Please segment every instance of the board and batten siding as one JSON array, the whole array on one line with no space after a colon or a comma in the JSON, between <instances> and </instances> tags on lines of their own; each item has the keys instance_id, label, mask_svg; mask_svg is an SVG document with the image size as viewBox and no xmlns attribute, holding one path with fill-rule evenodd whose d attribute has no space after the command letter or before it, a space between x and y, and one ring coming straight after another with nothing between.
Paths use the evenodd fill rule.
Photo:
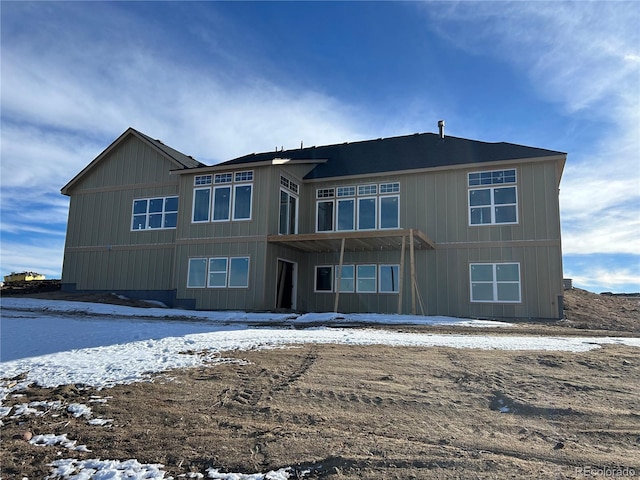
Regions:
<instances>
[{"instance_id":1,"label":"board and batten siding","mask_svg":"<svg viewBox=\"0 0 640 480\"><path fill-rule=\"evenodd\" d=\"M171 169L176 168L175 164L134 135L126 138L95 165L69 189L70 201L62 279L63 285L82 291L113 290L167 291L175 288L173 274L175 229L165 229L137 231L131 231L133 199L172 196L179 196L178 178L169 174ZM181 199L178 208L182 210Z\"/></svg>"}]
</instances>

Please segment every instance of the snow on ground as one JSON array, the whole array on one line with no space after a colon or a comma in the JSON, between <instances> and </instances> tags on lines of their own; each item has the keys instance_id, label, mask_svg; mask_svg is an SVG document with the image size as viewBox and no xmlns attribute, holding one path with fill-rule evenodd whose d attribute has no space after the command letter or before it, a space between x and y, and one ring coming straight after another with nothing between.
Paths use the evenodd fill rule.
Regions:
<instances>
[{"instance_id":1,"label":"snow on ground","mask_svg":"<svg viewBox=\"0 0 640 480\"><path fill-rule=\"evenodd\" d=\"M0 417L32 414L37 415L45 409L57 409L63 406L46 402L34 402L10 408L1 406L2 400L31 384L49 387L72 384L106 388L114 385L149 380L154 373L230 360L222 358L223 352L273 348L284 348L307 343L325 343L336 344L471 348L515 350L558 350L578 352L594 349L606 344L619 344L640 347L640 338L584 337L559 337L407 333L365 328L335 328L335 325L391 324L469 325L483 327L512 326L506 323L437 317L378 315L309 314L300 316L288 314L231 312L202 312L157 308L144 309L125 306L16 298L1 298L2 307L0 349ZM140 465L137 461L60 459L51 465L54 478L136 478L165 479L161 464ZM220 473L217 469L209 469L208 478L236 480L276 480L290 478L291 471L287 469L261 474ZM75 441L67 439L65 434L35 436L30 442L35 445L61 445L71 449L89 449L90 445L75 447ZM98 428L111 420L91 419L91 407L81 404L67 406L69 413L84 417ZM298 325L306 325L304 329L294 328ZM108 399L96 397L96 402Z\"/></svg>"}]
</instances>

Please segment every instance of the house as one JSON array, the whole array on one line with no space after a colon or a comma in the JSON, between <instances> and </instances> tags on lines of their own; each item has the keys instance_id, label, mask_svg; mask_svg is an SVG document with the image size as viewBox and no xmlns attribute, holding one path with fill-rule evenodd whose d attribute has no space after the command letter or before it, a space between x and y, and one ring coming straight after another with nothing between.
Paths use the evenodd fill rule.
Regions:
<instances>
[{"instance_id":1,"label":"house","mask_svg":"<svg viewBox=\"0 0 640 480\"><path fill-rule=\"evenodd\" d=\"M252 154L211 166L203 164L130 127L61 190L71 198L62 279L64 291L115 292L136 298L160 300L171 306L198 309L277 310L400 313L492 318L562 318L563 281L558 191L566 153L501 142L496 144L444 135L444 122L439 122L439 132Z\"/></svg>"}]
</instances>

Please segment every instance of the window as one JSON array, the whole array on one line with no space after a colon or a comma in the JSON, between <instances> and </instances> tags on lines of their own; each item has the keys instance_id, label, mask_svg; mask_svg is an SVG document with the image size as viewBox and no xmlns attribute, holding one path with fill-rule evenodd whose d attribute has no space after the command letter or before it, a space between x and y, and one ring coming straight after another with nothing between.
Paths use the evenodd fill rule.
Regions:
<instances>
[{"instance_id":1,"label":"window","mask_svg":"<svg viewBox=\"0 0 640 480\"><path fill-rule=\"evenodd\" d=\"M194 194L192 222L219 222L233 220L250 220L252 213L252 199L253 183L236 183L232 186L234 182L249 182L253 180L253 171L213 174L213 192L211 187L194 189ZM205 176L196 176L195 184L202 184L211 183L211 175ZM208 181L203 177L209 177Z\"/></svg>"},{"instance_id":2,"label":"window","mask_svg":"<svg viewBox=\"0 0 640 480\"><path fill-rule=\"evenodd\" d=\"M187 288L248 288L249 268L249 257L214 257L210 258L193 258L189 259L187 282Z\"/></svg>"},{"instance_id":3,"label":"window","mask_svg":"<svg viewBox=\"0 0 640 480\"><path fill-rule=\"evenodd\" d=\"M201 189L195 189L194 193L192 222L196 223L199 222L209 222L209 209L211 192L211 188L203 188Z\"/></svg>"},{"instance_id":4,"label":"window","mask_svg":"<svg viewBox=\"0 0 640 480\"><path fill-rule=\"evenodd\" d=\"M339 199L337 202L337 227L336 225L338 231L346 231L355 229L355 199Z\"/></svg>"},{"instance_id":5,"label":"window","mask_svg":"<svg viewBox=\"0 0 640 480\"><path fill-rule=\"evenodd\" d=\"M195 176L194 179L194 185L197 186L206 185L210 185L212 182L212 175L201 175L199 176Z\"/></svg>"},{"instance_id":6,"label":"window","mask_svg":"<svg viewBox=\"0 0 640 480\"><path fill-rule=\"evenodd\" d=\"M376 273L377 269L376 265L357 265L357 293L376 293Z\"/></svg>"},{"instance_id":7,"label":"window","mask_svg":"<svg viewBox=\"0 0 640 480\"><path fill-rule=\"evenodd\" d=\"M178 198L177 195L172 197L166 197L142 199L137 199L133 201L131 230L162 229L171 229L176 228L177 224Z\"/></svg>"},{"instance_id":8,"label":"window","mask_svg":"<svg viewBox=\"0 0 640 480\"><path fill-rule=\"evenodd\" d=\"M296 194L298 194L299 190L299 188L298 184L283 176L281 176L281 186L287 189Z\"/></svg>"},{"instance_id":9,"label":"window","mask_svg":"<svg viewBox=\"0 0 640 480\"><path fill-rule=\"evenodd\" d=\"M470 293L472 302L486 302L521 303L520 267L519 263L479 263L477 264L470 264Z\"/></svg>"},{"instance_id":10,"label":"window","mask_svg":"<svg viewBox=\"0 0 640 480\"><path fill-rule=\"evenodd\" d=\"M338 287L340 292L345 292L350 293L354 292L355 286L354 265L343 265L341 270L338 265L335 268L335 278L336 290ZM340 271L340 279L337 277Z\"/></svg>"},{"instance_id":11,"label":"window","mask_svg":"<svg viewBox=\"0 0 640 480\"><path fill-rule=\"evenodd\" d=\"M470 188L469 193L469 225L510 224L518 223L517 208L517 193L516 186L505 186L503 184L516 183L516 173L515 169L495 171L468 173L468 187L473 187L489 185L501 185L482 188Z\"/></svg>"},{"instance_id":12,"label":"window","mask_svg":"<svg viewBox=\"0 0 640 480\"><path fill-rule=\"evenodd\" d=\"M379 265L379 293L398 293L399 289L398 279L399 279L399 265Z\"/></svg>"},{"instance_id":13,"label":"window","mask_svg":"<svg viewBox=\"0 0 640 480\"><path fill-rule=\"evenodd\" d=\"M394 195L392 196L384 196L380 197L380 229L394 229L399 228L399 196Z\"/></svg>"},{"instance_id":14,"label":"window","mask_svg":"<svg viewBox=\"0 0 640 480\"><path fill-rule=\"evenodd\" d=\"M333 290L332 278L333 266L316 266L315 273L315 282L314 291L319 292L332 292Z\"/></svg>"},{"instance_id":15,"label":"window","mask_svg":"<svg viewBox=\"0 0 640 480\"><path fill-rule=\"evenodd\" d=\"M400 182L395 182L387 183L344 186L316 190L317 206L316 219L317 217L316 231L342 231L388 229L395 229L400 228ZM328 200L335 197L337 200Z\"/></svg>"},{"instance_id":16,"label":"window","mask_svg":"<svg viewBox=\"0 0 640 480\"><path fill-rule=\"evenodd\" d=\"M249 257L230 257L229 280L228 288L248 288Z\"/></svg>"},{"instance_id":17,"label":"window","mask_svg":"<svg viewBox=\"0 0 640 480\"><path fill-rule=\"evenodd\" d=\"M279 227L279 234L293 234L297 233L297 198L286 190L282 189L280 191Z\"/></svg>"},{"instance_id":18,"label":"window","mask_svg":"<svg viewBox=\"0 0 640 480\"><path fill-rule=\"evenodd\" d=\"M363 198L358 198L358 230L370 230L376 228L376 205L377 201L376 197L367 197Z\"/></svg>"},{"instance_id":19,"label":"window","mask_svg":"<svg viewBox=\"0 0 640 480\"><path fill-rule=\"evenodd\" d=\"M207 258L190 258L188 266L188 271L187 288L203 288L206 286L206 282Z\"/></svg>"},{"instance_id":20,"label":"window","mask_svg":"<svg viewBox=\"0 0 640 480\"><path fill-rule=\"evenodd\" d=\"M225 256L221 258L213 258L209 259L209 271L208 288L224 288L228 285L226 284L227 278L227 264L228 260Z\"/></svg>"},{"instance_id":21,"label":"window","mask_svg":"<svg viewBox=\"0 0 640 480\"><path fill-rule=\"evenodd\" d=\"M325 231L333 231L333 214L334 200L329 201L321 201L317 202L317 218L316 231L320 232Z\"/></svg>"},{"instance_id":22,"label":"window","mask_svg":"<svg viewBox=\"0 0 640 480\"><path fill-rule=\"evenodd\" d=\"M214 188L213 209L213 214L212 221L228 221L230 217L231 197L231 186L219 186Z\"/></svg>"}]
</instances>

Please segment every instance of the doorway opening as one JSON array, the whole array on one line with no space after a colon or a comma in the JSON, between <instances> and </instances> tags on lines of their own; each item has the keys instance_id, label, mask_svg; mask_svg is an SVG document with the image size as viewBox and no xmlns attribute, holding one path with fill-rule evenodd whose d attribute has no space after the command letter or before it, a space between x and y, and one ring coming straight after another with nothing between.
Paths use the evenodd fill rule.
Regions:
<instances>
[{"instance_id":1,"label":"doorway opening","mask_svg":"<svg viewBox=\"0 0 640 480\"><path fill-rule=\"evenodd\" d=\"M289 261L278 259L277 278L276 305L276 309L295 310L296 308L296 282L297 264Z\"/></svg>"}]
</instances>

